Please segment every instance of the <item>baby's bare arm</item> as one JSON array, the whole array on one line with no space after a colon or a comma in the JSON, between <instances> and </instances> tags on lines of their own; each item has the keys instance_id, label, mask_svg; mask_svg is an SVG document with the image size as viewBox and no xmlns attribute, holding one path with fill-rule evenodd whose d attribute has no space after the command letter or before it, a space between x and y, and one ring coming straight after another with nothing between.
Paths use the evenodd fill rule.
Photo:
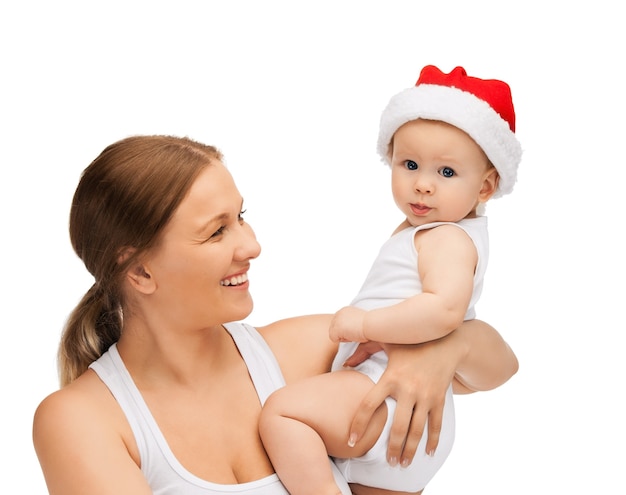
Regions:
<instances>
[{"instance_id":1,"label":"baby's bare arm","mask_svg":"<svg viewBox=\"0 0 626 495\"><path fill-rule=\"evenodd\" d=\"M398 344L416 344L441 338L460 326L466 313L473 289L474 275L478 255L474 244L468 235L458 227L450 225L445 225L416 234L415 242L418 253L418 264L416 268L422 281L422 292L399 303L381 308L367 311L352 307L342 308L335 316L331 324L330 335L334 341L374 341Z\"/></svg>"}]
</instances>

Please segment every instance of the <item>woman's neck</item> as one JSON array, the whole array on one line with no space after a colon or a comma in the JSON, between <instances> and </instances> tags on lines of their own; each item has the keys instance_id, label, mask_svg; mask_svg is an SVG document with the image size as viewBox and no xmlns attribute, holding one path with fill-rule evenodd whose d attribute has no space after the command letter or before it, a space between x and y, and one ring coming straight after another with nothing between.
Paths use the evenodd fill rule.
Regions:
<instances>
[{"instance_id":1,"label":"woman's neck","mask_svg":"<svg viewBox=\"0 0 626 495\"><path fill-rule=\"evenodd\" d=\"M241 359L229 333L221 325L214 327L189 331L172 330L131 320L125 322L123 331L117 345L121 357L139 388L163 387L172 384L189 387L199 387L207 385L207 376L217 376L226 371L237 361Z\"/></svg>"}]
</instances>

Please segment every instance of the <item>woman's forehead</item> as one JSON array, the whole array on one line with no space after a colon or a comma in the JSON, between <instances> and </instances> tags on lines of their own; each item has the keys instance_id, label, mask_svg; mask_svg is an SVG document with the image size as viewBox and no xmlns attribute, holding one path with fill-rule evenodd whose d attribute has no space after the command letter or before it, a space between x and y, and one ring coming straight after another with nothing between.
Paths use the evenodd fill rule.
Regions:
<instances>
[{"instance_id":1,"label":"woman's forehead","mask_svg":"<svg viewBox=\"0 0 626 495\"><path fill-rule=\"evenodd\" d=\"M218 217L228 213L234 208L239 208L241 203L241 196L229 171L220 161L214 161L204 168L196 178L189 191L177 209L172 220L185 219L189 221L205 223L214 217Z\"/></svg>"}]
</instances>

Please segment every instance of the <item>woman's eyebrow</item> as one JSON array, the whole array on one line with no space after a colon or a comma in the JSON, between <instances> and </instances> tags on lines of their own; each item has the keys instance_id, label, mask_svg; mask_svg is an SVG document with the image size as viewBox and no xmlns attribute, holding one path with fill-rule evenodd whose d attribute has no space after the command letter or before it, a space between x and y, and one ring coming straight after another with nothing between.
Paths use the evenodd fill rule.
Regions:
<instances>
[{"instance_id":1,"label":"woman's eyebrow","mask_svg":"<svg viewBox=\"0 0 626 495\"><path fill-rule=\"evenodd\" d=\"M223 223L227 221L229 217L229 213L223 213L211 218L196 229L195 233L200 234L206 231L211 225L215 224L219 224Z\"/></svg>"},{"instance_id":2,"label":"woman's eyebrow","mask_svg":"<svg viewBox=\"0 0 626 495\"><path fill-rule=\"evenodd\" d=\"M211 225L216 224L220 224L226 222L230 218L230 214L225 212L215 216L211 218L200 226L195 232L196 234L200 234L206 231ZM243 209L244 200L242 197L241 202L240 210Z\"/></svg>"}]
</instances>

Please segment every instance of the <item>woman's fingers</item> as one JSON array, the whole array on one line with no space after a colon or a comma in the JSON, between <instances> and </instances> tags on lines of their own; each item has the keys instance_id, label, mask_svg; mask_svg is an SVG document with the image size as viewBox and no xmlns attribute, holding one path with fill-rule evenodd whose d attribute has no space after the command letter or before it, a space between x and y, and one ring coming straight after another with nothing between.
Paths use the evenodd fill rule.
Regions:
<instances>
[{"instance_id":1,"label":"woman's fingers","mask_svg":"<svg viewBox=\"0 0 626 495\"><path fill-rule=\"evenodd\" d=\"M429 411L428 420L428 434L426 448L426 454L433 456L438 445L442 429L444 404L440 403L439 405L434 407Z\"/></svg>"},{"instance_id":2,"label":"woman's fingers","mask_svg":"<svg viewBox=\"0 0 626 495\"><path fill-rule=\"evenodd\" d=\"M387 459L390 465L394 466L400 463L407 466L412 460L414 452L407 456L404 452L405 446L408 440L407 436L410 432L410 426L413 425L413 433L418 434L421 439L421 434L417 426L422 420L422 428L425 421L426 417L418 418L415 415L416 410L414 401L398 398L396 408L391 428L387 454Z\"/></svg>"},{"instance_id":3,"label":"woman's fingers","mask_svg":"<svg viewBox=\"0 0 626 495\"><path fill-rule=\"evenodd\" d=\"M384 383L379 382L368 392L361 402L355 415L350 428L349 444L352 446L363 436L375 412L390 394L390 392L387 388Z\"/></svg>"},{"instance_id":4,"label":"woman's fingers","mask_svg":"<svg viewBox=\"0 0 626 495\"><path fill-rule=\"evenodd\" d=\"M390 464L408 465L412 462L422 438L426 437L425 452L430 455L434 454L438 446L443 422L443 415L446 393L451 381L451 366L440 358L437 345L403 346L386 346L390 360L387 368L378 382L364 398L353 420L351 428L351 440L356 443L363 436L374 414L388 396L396 400L396 407L390 432L387 457Z\"/></svg>"},{"instance_id":5,"label":"woman's fingers","mask_svg":"<svg viewBox=\"0 0 626 495\"><path fill-rule=\"evenodd\" d=\"M383 349L380 344L376 342L367 342L359 344L357 348L353 354L343 363L344 366L349 367L354 367L360 364L372 355Z\"/></svg>"}]
</instances>

